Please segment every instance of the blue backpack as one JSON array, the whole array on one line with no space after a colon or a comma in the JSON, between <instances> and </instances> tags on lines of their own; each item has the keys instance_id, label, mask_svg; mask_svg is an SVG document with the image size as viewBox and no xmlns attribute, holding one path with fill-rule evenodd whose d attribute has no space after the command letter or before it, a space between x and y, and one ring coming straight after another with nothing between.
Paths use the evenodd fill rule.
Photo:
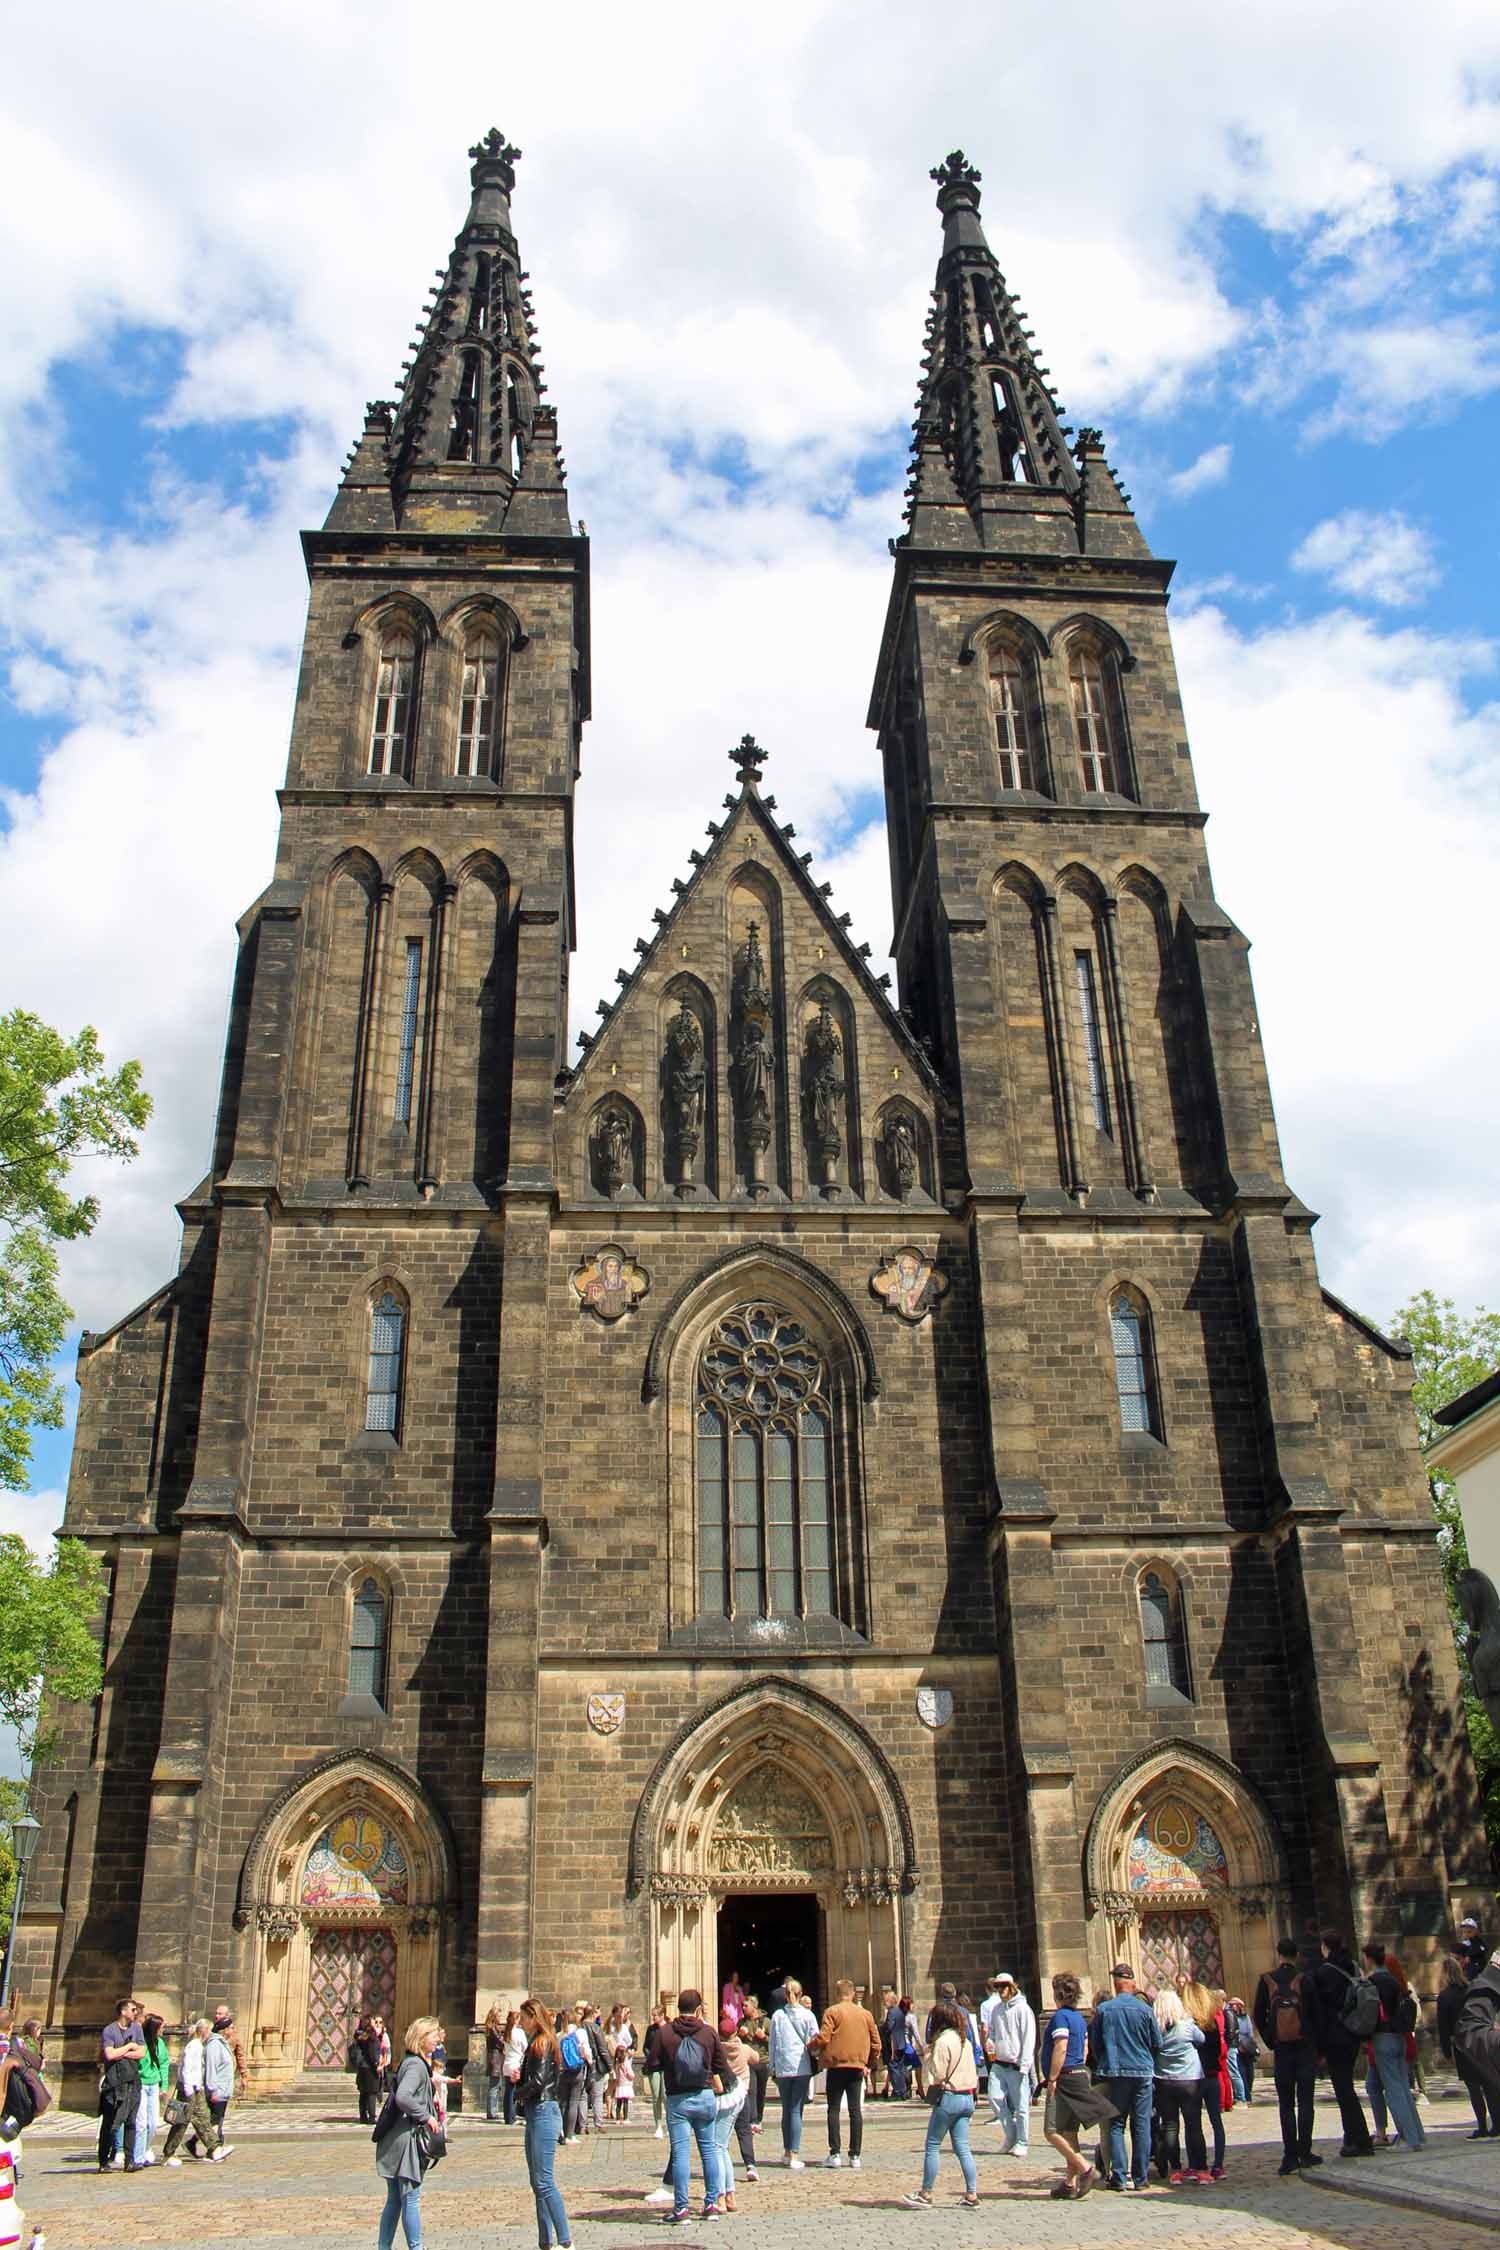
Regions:
<instances>
[{"instance_id":1,"label":"blue backpack","mask_svg":"<svg viewBox=\"0 0 1500 2250\"><path fill-rule=\"evenodd\" d=\"M575 2071L582 2068L584 2059L576 2031L570 2028L564 2035L560 2043L560 2049L564 2066L568 2071Z\"/></svg>"}]
</instances>

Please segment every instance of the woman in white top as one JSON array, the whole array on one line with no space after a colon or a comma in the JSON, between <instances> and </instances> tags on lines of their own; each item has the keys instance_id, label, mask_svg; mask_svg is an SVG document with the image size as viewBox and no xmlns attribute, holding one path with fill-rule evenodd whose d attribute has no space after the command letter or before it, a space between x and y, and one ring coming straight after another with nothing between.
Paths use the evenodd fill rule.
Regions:
<instances>
[{"instance_id":1,"label":"woman in white top","mask_svg":"<svg viewBox=\"0 0 1500 2250\"><path fill-rule=\"evenodd\" d=\"M927 2056L927 2082L929 2097L936 2096L932 2104L925 2146L921 2189L903 2199L909 2207L924 2208L932 2206L943 2138L950 2138L964 2178L963 2206L978 2206L977 2174L969 2143L969 2122L974 2110L979 2075L964 2013L950 2000L939 2000L932 2013L933 2041Z\"/></svg>"},{"instance_id":2,"label":"woman in white top","mask_svg":"<svg viewBox=\"0 0 1500 2250\"><path fill-rule=\"evenodd\" d=\"M781 2102L781 2126L785 2165L792 2169L806 2168L799 2154L803 2113L815 2067L806 2045L819 2032L817 2019L805 2004L801 1984L789 1976L784 1985L785 2003L773 2013L770 2024L769 2061L771 2075L776 2079Z\"/></svg>"}]
</instances>

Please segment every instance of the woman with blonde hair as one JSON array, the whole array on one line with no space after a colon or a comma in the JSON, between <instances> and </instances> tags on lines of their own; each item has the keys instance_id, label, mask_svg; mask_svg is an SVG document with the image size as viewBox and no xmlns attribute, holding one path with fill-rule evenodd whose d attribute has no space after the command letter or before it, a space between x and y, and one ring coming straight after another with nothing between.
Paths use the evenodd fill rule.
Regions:
<instances>
[{"instance_id":1,"label":"woman with blonde hair","mask_svg":"<svg viewBox=\"0 0 1500 2250\"><path fill-rule=\"evenodd\" d=\"M1210 2179L1202 2126L1203 2094L1203 2066L1200 2055L1206 2037L1203 2031L1174 1992L1167 1990L1158 1993L1152 2008L1162 2037L1162 2051L1156 2065L1155 2088L1168 2130L1180 2122L1186 2165L1169 2171L1170 2184L1183 2184L1189 2177L1203 2182Z\"/></svg>"},{"instance_id":2,"label":"woman with blonde hair","mask_svg":"<svg viewBox=\"0 0 1500 2250\"><path fill-rule=\"evenodd\" d=\"M524 2118L526 2162L536 2208L539 2250L571 2250L571 2229L554 2173L555 2150L562 2136L563 2121L559 2098L564 2072L563 2059L552 2016L543 2003L529 1997L521 2004L520 2021L528 2041L516 2098Z\"/></svg>"},{"instance_id":3,"label":"woman with blonde hair","mask_svg":"<svg viewBox=\"0 0 1500 2250\"><path fill-rule=\"evenodd\" d=\"M194 2156L216 2157L217 2137L206 2094L204 2044L213 2028L211 2019L202 2016L192 2022L179 2061L176 2088L177 2121L171 2125L163 2151L164 2164L178 2169L183 2161L177 2151L186 2139Z\"/></svg>"},{"instance_id":4,"label":"woman with blonde hair","mask_svg":"<svg viewBox=\"0 0 1500 2250\"><path fill-rule=\"evenodd\" d=\"M378 2250L392 2250L399 2218L409 2250L422 2250L421 2190L433 2137L435 2108L432 2055L443 2042L443 2026L432 2016L420 2016L408 2026L404 2040L405 2051L377 2126L376 2174L387 2183L387 2197L378 2232Z\"/></svg>"},{"instance_id":5,"label":"woman with blonde hair","mask_svg":"<svg viewBox=\"0 0 1500 2250\"><path fill-rule=\"evenodd\" d=\"M1210 2177L1217 2182L1224 2175L1225 2135L1222 2119L1228 2052L1223 2014L1217 1997L1202 1984L1188 1978L1178 1988L1185 2012L1204 2034L1201 2055L1203 2111L1212 2133L1213 2149Z\"/></svg>"},{"instance_id":6,"label":"woman with blonde hair","mask_svg":"<svg viewBox=\"0 0 1500 2250\"><path fill-rule=\"evenodd\" d=\"M788 1976L784 1986L784 2003L774 2011L770 2024L769 2061L771 2075L775 2077L781 2102L781 2127L785 2167L792 2169L805 2168L800 2152L803 2113L816 2066L807 2044L818 2035L818 2021L804 2002L800 1982Z\"/></svg>"}]
</instances>

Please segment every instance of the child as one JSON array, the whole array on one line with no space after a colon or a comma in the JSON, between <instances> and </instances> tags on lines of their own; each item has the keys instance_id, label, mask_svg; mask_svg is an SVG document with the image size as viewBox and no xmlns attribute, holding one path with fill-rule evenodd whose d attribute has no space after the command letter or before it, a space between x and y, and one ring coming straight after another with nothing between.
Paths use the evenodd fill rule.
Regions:
<instances>
[{"instance_id":1,"label":"child","mask_svg":"<svg viewBox=\"0 0 1500 2250\"><path fill-rule=\"evenodd\" d=\"M628 2121L634 2085L634 2066L630 2047L622 2042L616 2045L611 2089L613 2118L617 2121Z\"/></svg>"}]
</instances>

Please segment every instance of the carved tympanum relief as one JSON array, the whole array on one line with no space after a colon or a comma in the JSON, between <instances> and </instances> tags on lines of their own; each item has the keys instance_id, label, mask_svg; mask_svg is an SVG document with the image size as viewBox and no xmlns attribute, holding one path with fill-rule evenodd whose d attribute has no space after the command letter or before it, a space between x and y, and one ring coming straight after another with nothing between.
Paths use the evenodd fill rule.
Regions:
<instances>
[{"instance_id":1,"label":"carved tympanum relief","mask_svg":"<svg viewBox=\"0 0 1500 2250\"><path fill-rule=\"evenodd\" d=\"M820 1874L834 1869L834 1848L826 1820L811 1795L785 1768L764 1763L737 1785L718 1816L708 1854L710 1870L729 1875Z\"/></svg>"}]
</instances>

